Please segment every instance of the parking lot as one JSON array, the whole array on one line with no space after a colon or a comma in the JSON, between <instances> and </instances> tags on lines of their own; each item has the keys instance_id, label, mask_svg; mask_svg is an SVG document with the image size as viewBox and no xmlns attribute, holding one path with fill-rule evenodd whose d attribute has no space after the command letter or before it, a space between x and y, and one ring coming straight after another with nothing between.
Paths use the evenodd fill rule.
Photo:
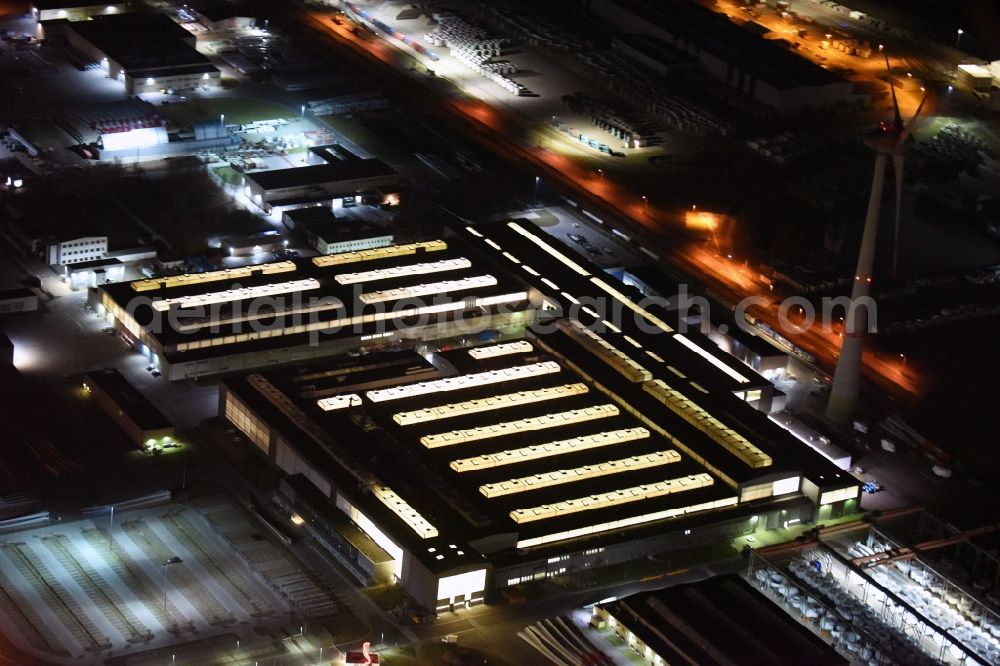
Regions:
<instances>
[{"instance_id":1,"label":"parking lot","mask_svg":"<svg viewBox=\"0 0 1000 666\"><path fill-rule=\"evenodd\" d=\"M24 652L54 663L102 664L107 658L128 653L130 663L144 663L136 654L150 649L162 653L165 646L231 633L233 658L262 659L283 651L279 639L302 617L318 618L338 613L339 605L321 581L315 580L261 534L229 499L218 496L202 499L193 505L175 504L116 514L113 526L108 514L99 513L91 518L7 535L0 549L0 622L6 636Z\"/></svg>"}]
</instances>

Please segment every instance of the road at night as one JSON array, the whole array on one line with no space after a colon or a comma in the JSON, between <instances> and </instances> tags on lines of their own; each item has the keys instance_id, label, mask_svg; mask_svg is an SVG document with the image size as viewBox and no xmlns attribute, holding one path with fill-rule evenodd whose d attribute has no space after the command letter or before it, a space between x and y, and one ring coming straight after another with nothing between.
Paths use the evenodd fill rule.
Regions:
<instances>
[{"instance_id":1,"label":"road at night","mask_svg":"<svg viewBox=\"0 0 1000 666\"><path fill-rule=\"evenodd\" d=\"M767 278L741 264L711 252L681 236L675 223L676 212L659 209L620 183L627 182L627 173L610 168L599 173L572 158L545 147L546 142L526 139L531 135L530 119L514 117L513 113L485 102L464 96L441 78L428 78L411 68L415 58L362 28L354 35L347 22L335 25L328 11L295 5L298 10L288 16L295 22L287 26L302 34L325 37L324 43L375 71L382 78L390 71L397 87L387 86L388 91L398 93L400 104L425 104L458 131L493 152L523 166L527 173L540 173L545 180L557 183L583 204L602 215L612 217L622 227L642 236L642 245L656 249L662 260L686 276L696 276L718 300L730 307L751 296L767 306L751 306L747 311L772 329L780 331L797 346L813 355L817 366L831 372L839 352L841 334L836 325L825 330L818 323L800 332L788 330L784 323L799 324L793 317L779 317L779 304ZM864 373L873 383L903 399L921 393L921 382L905 361L869 350L864 354Z\"/></svg>"}]
</instances>

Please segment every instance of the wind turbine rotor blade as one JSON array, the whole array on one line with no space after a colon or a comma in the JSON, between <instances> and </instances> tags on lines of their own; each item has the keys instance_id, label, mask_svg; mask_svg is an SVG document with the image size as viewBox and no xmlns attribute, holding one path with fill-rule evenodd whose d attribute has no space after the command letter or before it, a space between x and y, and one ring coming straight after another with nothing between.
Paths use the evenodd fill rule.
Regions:
<instances>
[{"instance_id":1,"label":"wind turbine rotor blade","mask_svg":"<svg viewBox=\"0 0 1000 666\"><path fill-rule=\"evenodd\" d=\"M891 67L889 61L887 52L883 51L884 60L886 65L888 81L890 88L891 95L893 106L895 126L897 131L901 131L903 129L903 125L901 116L895 91L895 87L893 81Z\"/></svg>"},{"instance_id":2,"label":"wind turbine rotor blade","mask_svg":"<svg viewBox=\"0 0 1000 666\"><path fill-rule=\"evenodd\" d=\"M904 166L905 159L903 153L893 153L893 164L895 176L896 191L895 206L895 220L891 274L892 279L896 279L898 260L899 248L901 224Z\"/></svg>"},{"instance_id":3,"label":"wind turbine rotor blade","mask_svg":"<svg viewBox=\"0 0 1000 666\"><path fill-rule=\"evenodd\" d=\"M925 93L912 117L910 119L900 137L900 141L905 141L916 126L918 119L919 118L925 103L929 97L929 93L925 92Z\"/></svg>"}]
</instances>

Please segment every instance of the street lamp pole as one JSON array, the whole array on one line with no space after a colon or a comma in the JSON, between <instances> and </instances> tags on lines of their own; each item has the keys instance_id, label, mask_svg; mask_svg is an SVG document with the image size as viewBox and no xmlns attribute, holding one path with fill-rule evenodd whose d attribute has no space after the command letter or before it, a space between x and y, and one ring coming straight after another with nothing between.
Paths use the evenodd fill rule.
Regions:
<instances>
[{"instance_id":1,"label":"street lamp pole","mask_svg":"<svg viewBox=\"0 0 1000 666\"><path fill-rule=\"evenodd\" d=\"M167 613L167 569L169 565L184 562L179 556L173 556L163 562L163 609L165 616Z\"/></svg>"},{"instance_id":2,"label":"street lamp pole","mask_svg":"<svg viewBox=\"0 0 1000 666\"><path fill-rule=\"evenodd\" d=\"M963 34L964 34L964 30L960 28L957 31L956 45L956 49L960 48L961 39Z\"/></svg>"}]
</instances>

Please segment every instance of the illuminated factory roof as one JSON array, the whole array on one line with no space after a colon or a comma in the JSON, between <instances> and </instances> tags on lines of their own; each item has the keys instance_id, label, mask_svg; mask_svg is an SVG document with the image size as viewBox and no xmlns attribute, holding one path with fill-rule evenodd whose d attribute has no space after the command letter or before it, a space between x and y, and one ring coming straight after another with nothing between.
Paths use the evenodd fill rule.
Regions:
<instances>
[{"instance_id":1,"label":"illuminated factory roof","mask_svg":"<svg viewBox=\"0 0 1000 666\"><path fill-rule=\"evenodd\" d=\"M585 393L589 390L585 384L574 383L527 391L522 391L430 407L412 411L400 412L393 415L394 421L401 425L407 425L455 417L513 407Z\"/></svg>"},{"instance_id":2,"label":"illuminated factory roof","mask_svg":"<svg viewBox=\"0 0 1000 666\"><path fill-rule=\"evenodd\" d=\"M619 473L620 471L642 469L680 461L680 456L676 451L668 450L603 462L570 469L564 469L482 485L479 490L487 497L491 497L529 491L536 488L574 482L585 479Z\"/></svg>"},{"instance_id":3,"label":"illuminated factory roof","mask_svg":"<svg viewBox=\"0 0 1000 666\"><path fill-rule=\"evenodd\" d=\"M607 431L597 432L568 439L549 442L513 449L502 450L491 454L484 454L476 457L453 460L449 465L454 471L461 472L474 471L578 452L589 449L627 443L650 437L650 431L642 427L636 427Z\"/></svg>"},{"instance_id":4,"label":"illuminated factory roof","mask_svg":"<svg viewBox=\"0 0 1000 666\"><path fill-rule=\"evenodd\" d=\"M446 392L540 376L560 372L558 364L552 361L518 365L500 369L462 375L426 382L415 383L387 389L369 391L365 397L374 402L382 402L442 392Z\"/></svg>"},{"instance_id":5,"label":"illuminated factory roof","mask_svg":"<svg viewBox=\"0 0 1000 666\"><path fill-rule=\"evenodd\" d=\"M364 470L371 470L407 507L440 534L428 540L491 544L482 552L506 558L524 549L566 549L732 519L772 501L806 502L804 478L824 493L857 483L794 439L746 401L749 391L761 390L766 384L754 371L729 358L698 332L685 330L680 319L663 308L643 302L628 288L528 222L458 229L466 235L459 255L454 248L391 255L376 267L351 267L350 275L389 268L409 256L408 267L467 257L472 267L429 272L415 267L403 278L370 273L378 291L441 281L425 277L436 273L447 280L491 274L501 283L513 273L532 298L565 310L557 326L532 326L524 339L503 335L485 342L469 336L423 356L404 352L336 363L315 361L301 368L269 371L275 383ZM410 545L422 540L420 522L390 511L382 501L361 499L368 511L384 517L393 537ZM304 464L350 479L324 452L299 437ZM225 382L242 397L247 392L238 378ZM349 275L333 262L321 269L333 275ZM588 307L574 307L573 298Z\"/></svg>"},{"instance_id":6,"label":"illuminated factory roof","mask_svg":"<svg viewBox=\"0 0 1000 666\"><path fill-rule=\"evenodd\" d=\"M413 275L423 275L448 271L470 268L472 263L467 259L463 257L454 259L423 263L357 272L338 274L334 279L340 284L355 284L402 277Z\"/></svg>"},{"instance_id":7,"label":"illuminated factory roof","mask_svg":"<svg viewBox=\"0 0 1000 666\"><path fill-rule=\"evenodd\" d=\"M525 340L520 340L515 342L492 345L470 349L468 353L473 358L478 360L519 353L527 353L533 351L531 344Z\"/></svg>"},{"instance_id":8,"label":"illuminated factory roof","mask_svg":"<svg viewBox=\"0 0 1000 666\"><path fill-rule=\"evenodd\" d=\"M524 283L502 273L494 276L495 265L465 251L468 243L460 239L428 241L194 274L178 275L101 286L102 302L132 335L165 360L201 359L274 348L315 345L316 341L356 336L362 340L374 339L388 331L410 327L417 318L429 325L462 319L472 311L487 314L509 304L515 312L531 308Z\"/></svg>"}]
</instances>

